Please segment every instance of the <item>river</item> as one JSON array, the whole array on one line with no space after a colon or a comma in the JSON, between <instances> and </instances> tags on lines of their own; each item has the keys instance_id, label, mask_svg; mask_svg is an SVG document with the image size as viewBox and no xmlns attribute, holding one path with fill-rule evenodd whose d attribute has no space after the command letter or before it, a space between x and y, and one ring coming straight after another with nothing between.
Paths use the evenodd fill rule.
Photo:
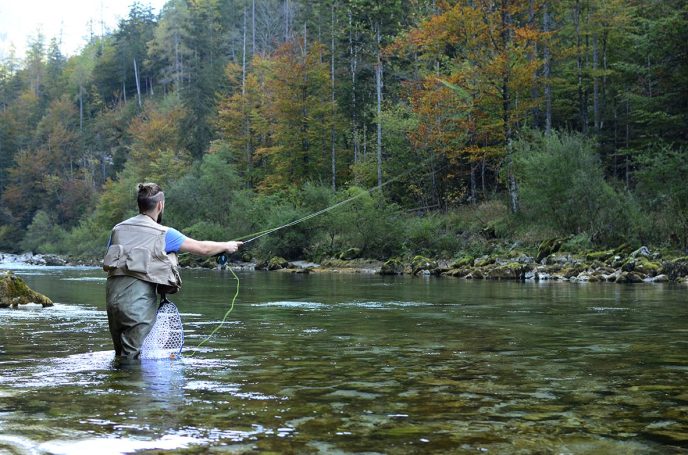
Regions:
<instances>
[{"instance_id":1,"label":"river","mask_svg":"<svg viewBox=\"0 0 688 455\"><path fill-rule=\"evenodd\" d=\"M651 454L688 453L688 307L684 285L639 285L499 282L326 273L305 275L271 272L242 272L236 306L222 329L192 356L192 351L221 320L234 295L235 281L228 271L183 270L183 292L171 297L181 311L186 331L185 355L176 360L146 361L125 366L114 362L104 306L104 276L97 268L20 267L14 272L57 303L49 309L30 304L17 309L0 309L0 453L74 454L167 453L334 453L338 454L475 453Z\"/></svg>"}]
</instances>

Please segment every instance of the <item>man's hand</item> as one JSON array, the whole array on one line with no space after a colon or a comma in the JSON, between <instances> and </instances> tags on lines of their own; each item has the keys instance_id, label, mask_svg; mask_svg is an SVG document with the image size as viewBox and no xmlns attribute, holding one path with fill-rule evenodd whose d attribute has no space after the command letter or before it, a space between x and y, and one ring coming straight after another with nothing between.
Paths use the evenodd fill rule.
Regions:
<instances>
[{"instance_id":1,"label":"man's hand","mask_svg":"<svg viewBox=\"0 0 688 455\"><path fill-rule=\"evenodd\" d=\"M228 241L227 243L226 241L226 247L225 252L230 254L236 252L243 244L243 242L232 241Z\"/></svg>"}]
</instances>

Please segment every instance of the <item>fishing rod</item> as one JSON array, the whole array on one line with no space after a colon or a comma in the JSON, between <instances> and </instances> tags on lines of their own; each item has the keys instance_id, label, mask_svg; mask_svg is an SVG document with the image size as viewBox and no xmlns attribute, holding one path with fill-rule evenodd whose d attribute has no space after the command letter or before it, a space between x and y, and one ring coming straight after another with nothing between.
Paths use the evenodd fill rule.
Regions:
<instances>
[{"instance_id":1,"label":"fishing rod","mask_svg":"<svg viewBox=\"0 0 688 455\"><path fill-rule=\"evenodd\" d=\"M263 230L234 239L233 241L241 241L245 245L275 232L301 223L345 205L376 190L380 190L384 187L394 182L399 180L425 164L431 158L428 158L417 165L389 180L381 184L363 191L355 195L317 211L292 221L279 226ZM229 269L237 283L234 296L233 296L230 307L225 313L222 320L209 335L198 344L190 356L194 356L198 349L210 340L213 335L221 328L234 308L235 302L238 296L240 287L240 281L233 269L230 266ZM216 262L221 266L225 266L228 262L228 257L227 253L221 253L216 256ZM426 172L423 176L435 173L449 165L446 164L437 169Z\"/></svg>"}]
</instances>

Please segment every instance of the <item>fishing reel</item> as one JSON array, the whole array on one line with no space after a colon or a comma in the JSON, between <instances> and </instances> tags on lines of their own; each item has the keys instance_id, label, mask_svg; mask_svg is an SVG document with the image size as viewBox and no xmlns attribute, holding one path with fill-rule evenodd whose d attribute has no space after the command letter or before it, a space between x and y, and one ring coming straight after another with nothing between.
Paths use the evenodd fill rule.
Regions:
<instances>
[{"instance_id":1,"label":"fishing reel","mask_svg":"<svg viewBox=\"0 0 688 455\"><path fill-rule=\"evenodd\" d=\"M216 263L221 267L226 265L228 261L228 257L227 253L221 253L215 256L216 259Z\"/></svg>"}]
</instances>

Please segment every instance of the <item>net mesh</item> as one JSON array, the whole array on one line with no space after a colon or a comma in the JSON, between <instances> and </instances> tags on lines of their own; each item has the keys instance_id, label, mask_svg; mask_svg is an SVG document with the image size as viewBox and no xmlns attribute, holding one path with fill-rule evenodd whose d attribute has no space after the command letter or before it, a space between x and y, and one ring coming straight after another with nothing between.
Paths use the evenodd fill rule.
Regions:
<instances>
[{"instance_id":1,"label":"net mesh","mask_svg":"<svg viewBox=\"0 0 688 455\"><path fill-rule=\"evenodd\" d=\"M156 321L151 330L145 339L142 345L140 359L153 359L174 358L180 354L184 343L184 338L183 327L180 315L175 304L164 299L159 308L157 314Z\"/></svg>"}]
</instances>

